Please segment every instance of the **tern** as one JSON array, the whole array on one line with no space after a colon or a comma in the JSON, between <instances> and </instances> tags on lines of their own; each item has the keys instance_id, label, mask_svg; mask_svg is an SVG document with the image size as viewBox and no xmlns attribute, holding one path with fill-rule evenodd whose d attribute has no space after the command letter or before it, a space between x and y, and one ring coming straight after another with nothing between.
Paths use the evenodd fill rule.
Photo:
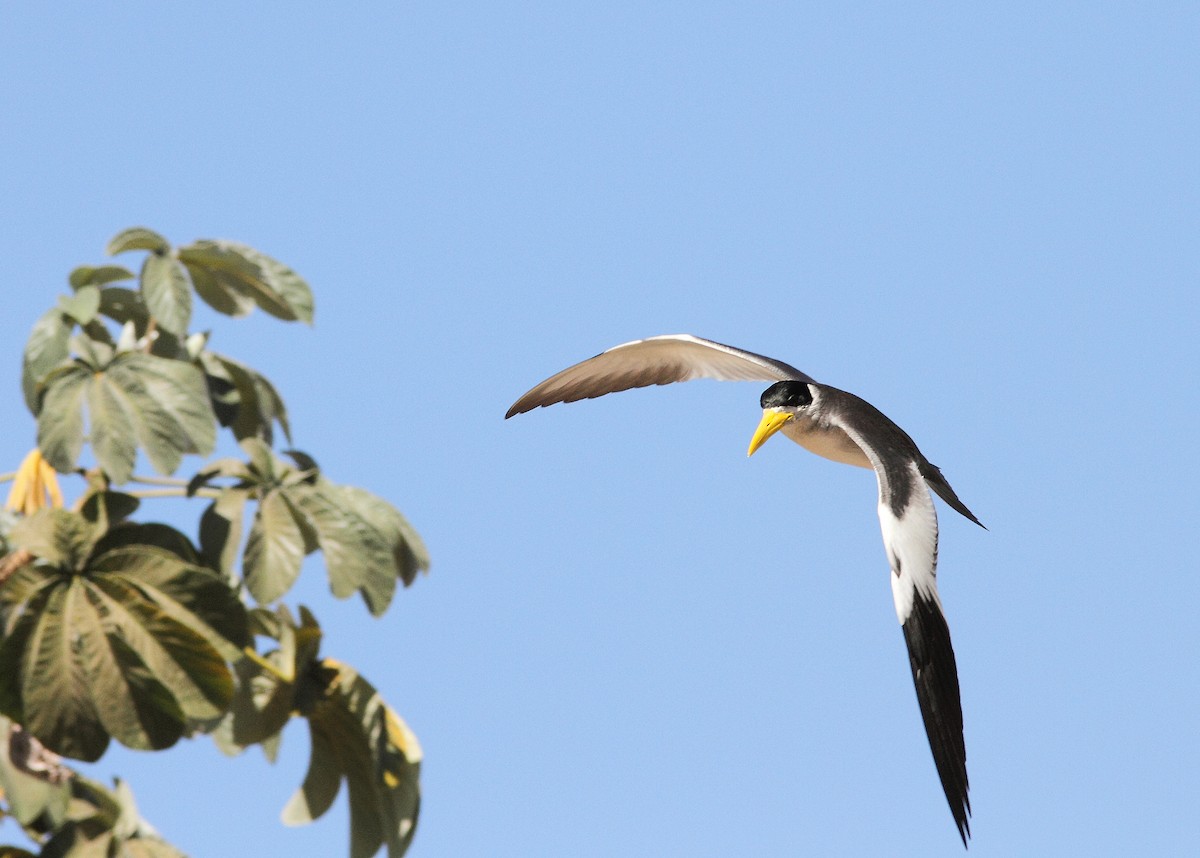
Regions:
<instances>
[{"instance_id":1,"label":"tern","mask_svg":"<svg viewBox=\"0 0 1200 858\"><path fill-rule=\"evenodd\" d=\"M905 638L919 706L939 778L964 847L970 835L968 783L959 682L949 630L936 587L938 525L930 489L958 513L982 527L982 523L958 497L938 468L929 462L908 434L871 404L848 392L820 383L785 362L685 333L652 337L618 345L554 375L532 388L509 409L506 418L543 406L586 399L635 388L706 378L728 381L773 382L759 397L763 415L749 445L749 456L778 431L815 454L834 461L872 469L878 480L878 510L896 612Z\"/></svg>"}]
</instances>

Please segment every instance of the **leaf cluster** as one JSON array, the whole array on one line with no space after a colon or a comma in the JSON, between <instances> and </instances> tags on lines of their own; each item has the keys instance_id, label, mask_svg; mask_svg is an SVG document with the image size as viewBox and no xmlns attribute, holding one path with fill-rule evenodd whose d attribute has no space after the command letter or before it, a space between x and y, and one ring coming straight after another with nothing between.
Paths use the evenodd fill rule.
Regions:
<instances>
[{"instance_id":1,"label":"leaf cluster","mask_svg":"<svg viewBox=\"0 0 1200 858\"><path fill-rule=\"evenodd\" d=\"M188 486L193 493L224 477L226 482L206 511L200 527L201 550L215 568L233 573L232 549L238 545L248 500L257 501L241 561L245 585L256 601L266 605L282 597L298 579L304 557L318 550L323 552L333 594L340 599L359 591L372 614L380 615L388 608L398 579L408 586L429 563L424 545L402 514L383 499L357 487L338 485L323 477L314 459L298 451L288 451L290 463L275 455L269 447L255 438L241 442L249 460L219 459L200 470Z\"/></svg>"},{"instance_id":2,"label":"leaf cluster","mask_svg":"<svg viewBox=\"0 0 1200 858\"><path fill-rule=\"evenodd\" d=\"M74 293L61 299L35 323L23 354L22 387L27 405L38 421L38 444L47 460L61 473L75 469L87 434L98 465L116 485L129 481L140 449L159 473L172 474L185 454L210 455L215 443L217 423L231 428L237 438L259 437L270 443L275 422L289 435L284 402L267 379L249 367L207 349L207 334L188 335L194 293L219 313L242 317L257 307L281 319L312 322L314 304L308 284L284 264L234 241L202 240L175 249L159 234L141 227L121 231L108 245L109 254L148 250L134 289L126 285L136 275L119 265L77 267L68 278Z\"/></svg>"},{"instance_id":3,"label":"leaf cluster","mask_svg":"<svg viewBox=\"0 0 1200 858\"><path fill-rule=\"evenodd\" d=\"M23 355L21 387L38 424L38 448L19 473L80 473L87 487L72 509L56 508L62 497L33 479L15 514L0 515L0 716L0 730L34 743L45 759L97 760L113 739L135 749L162 750L191 735L210 734L227 754L258 744L274 760L283 727L295 716L309 723L312 756L304 783L284 810L285 823L302 825L326 812L345 780L351 807L351 856L365 858L385 845L391 858L402 855L413 838L419 806L420 747L412 733L371 684L348 665L320 654L322 635L315 616L301 606L298 622L280 600L292 589L308 556L322 556L334 597L359 593L372 616L387 610L399 582L409 586L429 562L422 540L395 506L373 493L327 479L311 455L273 450L275 427L292 440L285 404L273 384L250 366L208 349L208 334L188 333L195 297L226 316L245 316L256 308L283 320L312 322L313 300L308 285L285 265L243 244L205 239L175 248L153 230L125 229L108 244L109 254L145 251L139 275L118 264L76 268L68 278L72 290L36 322ZM15 816L48 855L176 856L137 815L127 786L110 791L68 770L52 783L9 750L0 749L1 809ZM204 498L195 539L166 524L133 520L144 498L157 495ZM210 455L222 427L232 434L244 456L213 460L186 478L173 478L188 454ZM137 477L134 467L141 456L166 479ZM115 488L149 480L166 489ZM96 464L81 467L85 446Z\"/></svg>"},{"instance_id":4,"label":"leaf cluster","mask_svg":"<svg viewBox=\"0 0 1200 858\"><path fill-rule=\"evenodd\" d=\"M325 814L335 799L344 780L348 786L351 821L351 858L367 858L385 844L391 857L402 855L412 840L420 804L419 777L422 752L414 734L396 712L386 704L376 689L350 666L333 659L320 657L321 631L314 616L301 605L299 622L282 606L273 612L258 608L250 613L254 631L277 642L260 663L243 662L239 667L241 681L229 712L214 736L226 753L237 754L249 744L263 744L270 755L276 753L275 738L292 711L308 722L311 745L310 763L303 784L283 810L283 821L290 825L304 825Z\"/></svg>"},{"instance_id":5,"label":"leaf cluster","mask_svg":"<svg viewBox=\"0 0 1200 858\"><path fill-rule=\"evenodd\" d=\"M61 759L18 725L0 716L0 787L8 800L7 809L10 815L41 848L38 854L44 858L75 858L81 856L111 858L183 858L183 853L162 839L152 826L140 816L131 787L118 777L112 791L63 765ZM32 858L33 853L14 847L0 847L0 858Z\"/></svg>"}]
</instances>

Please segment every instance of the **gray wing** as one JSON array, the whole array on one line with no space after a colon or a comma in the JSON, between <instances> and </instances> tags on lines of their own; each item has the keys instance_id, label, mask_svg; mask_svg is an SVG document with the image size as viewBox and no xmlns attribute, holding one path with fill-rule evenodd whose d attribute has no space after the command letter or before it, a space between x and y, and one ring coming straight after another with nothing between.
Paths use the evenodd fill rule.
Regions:
<instances>
[{"instance_id":1,"label":"gray wing","mask_svg":"<svg viewBox=\"0 0 1200 858\"><path fill-rule=\"evenodd\" d=\"M785 363L751 352L686 334L673 334L638 340L616 346L598 355L559 372L531 389L508 410L506 418L538 407L596 397L629 389L706 378L727 381L770 381L794 380L814 382L809 376Z\"/></svg>"}]
</instances>

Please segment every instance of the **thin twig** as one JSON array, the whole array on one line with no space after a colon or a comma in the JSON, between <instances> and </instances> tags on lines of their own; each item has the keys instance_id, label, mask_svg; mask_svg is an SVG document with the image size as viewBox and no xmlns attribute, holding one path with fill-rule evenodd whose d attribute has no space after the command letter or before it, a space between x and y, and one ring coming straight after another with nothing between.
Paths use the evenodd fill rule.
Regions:
<instances>
[{"instance_id":1,"label":"thin twig","mask_svg":"<svg viewBox=\"0 0 1200 858\"><path fill-rule=\"evenodd\" d=\"M189 496L184 486L156 489L138 489L122 492L138 499L175 497L182 498ZM220 496L220 490L208 487L198 487L190 496L195 496L215 499Z\"/></svg>"},{"instance_id":2,"label":"thin twig","mask_svg":"<svg viewBox=\"0 0 1200 858\"><path fill-rule=\"evenodd\" d=\"M185 487L189 484L188 480L178 478L154 476L146 476L134 474L129 479L130 482L135 482L149 485L168 486Z\"/></svg>"}]
</instances>

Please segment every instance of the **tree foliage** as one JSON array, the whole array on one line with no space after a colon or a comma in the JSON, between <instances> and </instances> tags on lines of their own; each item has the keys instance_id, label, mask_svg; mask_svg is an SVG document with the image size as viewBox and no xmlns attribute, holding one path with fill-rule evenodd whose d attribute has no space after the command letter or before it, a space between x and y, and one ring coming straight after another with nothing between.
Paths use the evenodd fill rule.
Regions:
<instances>
[{"instance_id":1,"label":"tree foliage","mask_svg":"<svg viewBox=\"0 0 1200 858\"><path fill-rule=\"evenodd\" d=\"M71 290L35 322L23 354L21 377L25 403L37 421L37 447L16 470L0 534L0 810L17 819L44 856L179 856L139 815L128 785L118 780L112 791L70 770L63 758L95 761L113 740L132 748L162 751L184 738L208 733L227 755L257 744L274 760L283 728L294 717L306 719L312 741L308 773L281 816L289 826L311 822L328 810L345 781L349 795L352 858L366 858L385 846L391 858L403 855L413 838L419 807L420 744L371 683L349 665L321 654L323 632L311 610L282 605L308 555L321 554L334 597L360 595L372 616L386 612L399 583L408 586L429 566L425 547L403 515L387 499L327 478L313 457L298 450L275 451L277 429L290 444L291 428L283 398L263 373L208 348L208 335L189 332L197 298L223 316L244 317L257 308L280 320L313 322L314 303L308 284L289 267L243 244L205 239L178 248L148 228L123 230L107 244L110 255L143 252L139 275L121 265L80 266L67 277ZM142 496L187 496L203 503L194 537L165 524L135 519ZM176 476L188 456L213 454L222 428L229 431L241 455L201 463L190 475ZM82 477L81 493L68 510L58 486L58 474ZM161 477L138 477L139 462L147 462ZM19 847L0 847L0 856L33 855ZM167 488L138 489L146 481Z\"/></svg>"}]
</instances>

